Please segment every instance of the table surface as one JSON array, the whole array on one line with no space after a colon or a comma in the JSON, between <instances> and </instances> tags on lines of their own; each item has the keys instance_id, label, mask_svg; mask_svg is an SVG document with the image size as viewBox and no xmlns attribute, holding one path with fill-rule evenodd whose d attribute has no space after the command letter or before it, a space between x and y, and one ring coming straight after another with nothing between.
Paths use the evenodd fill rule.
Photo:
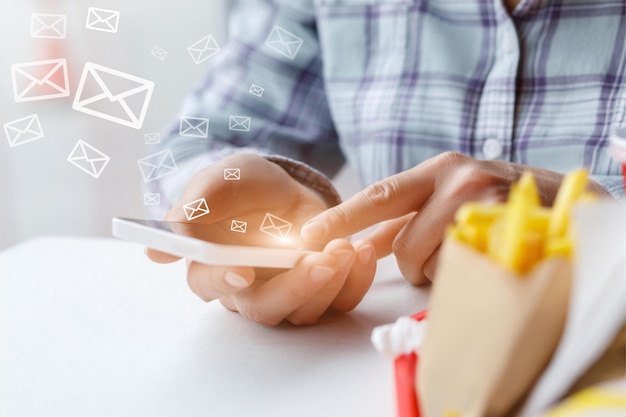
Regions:
<instances>
[{"instance_id":1,"label":"table surface","mask_svg":"<svg viewBox=\"0 0 626 417\"><path fill-rule=\"evenodd\" d=\"M370 343L370 334L373 327L395 321L397 317L413 313L425 307L429 291L412 287L401 278L392 258L382 260L373 286L361 304L352 313L327 315L315 326L297 327L286 324L275 327L266 327L245 320L216 303L207 304L199 300L187 287L183 262L158 266L145 258L142 246L112 239L41 237L0 252L0 416L34 416L94 417L99 416L218 416L222 417L299 416L395 416L395 404L392 362L378 354Z\"/></svg>"}]
</instances>

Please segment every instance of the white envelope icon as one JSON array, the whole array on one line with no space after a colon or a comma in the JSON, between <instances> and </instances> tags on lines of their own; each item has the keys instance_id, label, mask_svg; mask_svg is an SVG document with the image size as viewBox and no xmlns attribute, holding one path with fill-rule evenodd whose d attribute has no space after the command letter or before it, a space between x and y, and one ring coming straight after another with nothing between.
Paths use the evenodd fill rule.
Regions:
<instances>
[{"instance_id":1,"label":"white envelope icon","mask_svg":"<svg viewBox=\"0 0 626 417\"><path fill-rule=\"evenodd\" d=\"M158 59L164 61L167 55L167 51L157 45L153 46L153 47L151 51L151 55Z\"/></svg>"},{"instance_id":2,"label":"white envelope icon","mask_svg":"<svg viewBox=\"0 0 626 417\"><path fill-rule=\"evenodd\" d=\"M114 33L116 33L118 29L120 13L119 11L90 7L88 10L86 25L86 29Z\"/></svg>"},{"instance_id":3,"label":"white envelope icon","mask_svg":"<svg viewBox=\"0 0 626 417\"><path fill-rule=\"evenodd\" d=\"M215 40L211 34L209 34L188 47L187 50L195 64L197 65L205 61L220 51L220 48Z\"/></svg>"},{"instance_id":4,"label":"white envelope icon","mask_svg":"<svg viewBox=\"0 0 626 417\"><path fill-rule=\"evenodd\" d=\"M180 121L179 130L179 134L182 136L193 137L208 138L209 118L203 118L182 116Z\"/></svg>"},{"instance_id":5,"label":"white envelope icon","mask_svg":"<svg viewBox=\"0 0 626 417\"><path fill-rule=\"evenodd\" d=\"M199 199L183 205L184 212L186 216L189 221L199 218L210 213L208 206L204 197Z\"/></svg>"},{"instance_id":6,"label":"white envelope icon","mask_svg":"<svg viewBox=\"0 0 626 417\"><path fill-rule=\"evenodd\" d=\"M143 178L146 183L174 173L178 170L171 150L167 149L167 150L152 154L137 161Z\"/></svg>"},{"instance_id":7,"label":"white envelope icon","mask_svg":"<svg viewBox=\"0 0 626 417\"><path fill-rule=\"evenodd\" d=\"M160 205L160 194L158 193L145 193L144 196L144 205Z\"/></svg>"},{"instance_id":8,"label":"white envelope icon","mask_svg":"<svg viewBox=\"0 0 626 417\"><path fill-rule=\"evenodd\" d=\"M66 35L66 15L52 14L45 14L33 13L31 16L31 37L36 38L65 39Z\"/></svg>"},{"instance_id":9,"label":"white envelope icon","mask_svg":"<svg viewBox=\"0 0 626 417\"><path fill-rule=\"evenodd\" d=\"M234 131L242 131L249 132L250 130L251 118L244 116L230 116L229 123L229 130Z\"/></svg>"},{"instance_id":10,"label":"white envelope icon","mask_svg":"<svg viewBox=\"0 0 626 417\"><path fill-rule=\"evenodd\" d=\"M247 222L235 220L232 220L230 230L234 232L245 233L246 233L247 226Z\"/></svg>"},{"instance_id":11,"label":"white envelope icon","mask_svg":"<svg viewBox=\"0 0 626 417\"><path fill-rule=\"evenodd\" d=\"M23 102L56 98L70 96L66 59L53 59L49 60L15 64L11 66L14 94L14 98L16 102Z\"/></svg>"},{"instance_id":12,"label":"white envelope icon","mask_svg":"<svg viewBox=\"0 0 626 417\"><path fill-rule=\"evenodd\" d=\"M259 230L262 232L279 239L282 239L286 238L293 224L272 214L266 213Z\"/></svg>"},{"instance_id":13,"label":"white envelope icon","mask_svg":"<svg viewBox=\"0 0 626 417\"><path fill-rule=\"evenodd\" d=\"M155 144L161 143L160 142L160 133L148 133L144 135L144 140L146 145Z\"/></svg>"},{"instance_id":14,"label":"white envelope icon","mask_svg":"<svg viewBox=\"0 0 626 417\"><path fill-rule=\"evenodd\" d=\"M224 180L240 180L240 169L238 168L225 168L224 171Z\"/></svg>"},{"instance_id":15,"label":"white envelope icon","mask_svg":"<svg viewBox=\"0 0 626 417\"><path fill-rule=\"evenodd\" d=\"M303 40L290 32L279 26L275 25L269 35L265 42L266 46L286 57L293 60L298 52L303 43Z\"/></svg>"},{"instance_id":16,"label":"white envelope icon","mask_svg":"<svg viewBox=\"0 0 626 417\"><path fill-rule=\"evenodd\" d=\"M66 160L88 174L97 179L102 173L110 159L109 157L97 149L82 140L79 140Z\"/></svg>"},{"instance_id":17,"label":"white envelope icon","mask_svg":"<svg viewBox=\"0 0 626 417\"><path fill-rule=\"evenodd\" d=\"M154 82L93 63L87 62L84 67L73 104L73 109L102 119L137 129L142 127L147 111L154 87Z\"/></svg>"},{"instance_id":18,"label":"white envelope icon","mask_svg":"<svg viewBox=\"0 0 626 417\"><path fill-rule=\"evenodd\" d=\"M254 95L260 97L263 95L264 90L265 89L255 84L253 84L250 86L249 93Z\"/></svg>"},{"instance_id":19,"label":"white envelope icon","mask_svg":"<svg viewBox=\"0 0 626 417\"><path fill-rule=\"evenodd\" d=\"M37 114L34 114L9 122L3 124L10 148L27 143L44 137L38 116Z\"/></svg>"}]
</instances>

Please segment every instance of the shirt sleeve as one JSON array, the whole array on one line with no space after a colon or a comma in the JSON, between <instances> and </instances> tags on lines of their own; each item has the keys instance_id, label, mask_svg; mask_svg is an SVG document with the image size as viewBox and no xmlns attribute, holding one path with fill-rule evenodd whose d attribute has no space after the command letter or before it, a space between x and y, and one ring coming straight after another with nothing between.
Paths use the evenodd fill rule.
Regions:
<instances>
[{"instance_id":1,"label":"shirt sleeve","mask_svg":"<svg viewBox=\"0 0 626 417\"><path fill-rule=\"evenodd\" d=\"M292 173L299 173L298 181L307 176L301 173L309 166L318 184L325 182L327 193L323 195L328 204L332 201L334 190L327 180L338 172L344 162L329 109L322 76L322 63L312 2L302 0L292 1L247 0L237 2L233 7L229 19L229 41L219 52L199 65L207 65L206 77L185 99L177 117L163 133L159 151L171 151L176 167L175 172L148 182L146 186L148 192L160 194L162 203L153 214L162 215L178 199L191 176L199 170L234 153L245 152L276 158L270 160L282 166L300 166ZM206 136L204 130L189 128L201 118L208 119ZM284 163L288 160L294 161L295 165Z\"/></svg>"}]
</instances>

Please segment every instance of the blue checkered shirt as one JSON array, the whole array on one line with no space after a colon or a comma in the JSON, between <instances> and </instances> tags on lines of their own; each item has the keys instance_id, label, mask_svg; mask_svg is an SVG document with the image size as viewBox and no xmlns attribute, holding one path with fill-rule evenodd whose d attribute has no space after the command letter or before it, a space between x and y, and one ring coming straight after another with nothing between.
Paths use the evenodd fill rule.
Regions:
<instances>
[{"instance_id":1,"label":"blue checkered shirt","mask_svg":"<svg viewBox=\"0 0 626 417\"><path fill-rule=\"evenodd\" d=\"M616 197L624 196L620 166L607 151L610 133L626 123L626 3L622 0L524 0L509 14L500 0L275 0L239 1L231 13L229 43L206 62L207 76L187 98L161 146L172 150L179 171L149 184L152 191L163 193L171 205L192 174L208 164L238 151L277 155L306 164L332 178L347 159L365 185L414 166L442 152L457 151L480 159L497 159L545 168L564 173L580 166L588 167L594 178ZM180 117L206 117L211 121L207 139L181 135ZM249 117L248 131L232 124L231 116ZM300 173L300 180L324 182L324 176Z\"/></svg>"}]
</instances>

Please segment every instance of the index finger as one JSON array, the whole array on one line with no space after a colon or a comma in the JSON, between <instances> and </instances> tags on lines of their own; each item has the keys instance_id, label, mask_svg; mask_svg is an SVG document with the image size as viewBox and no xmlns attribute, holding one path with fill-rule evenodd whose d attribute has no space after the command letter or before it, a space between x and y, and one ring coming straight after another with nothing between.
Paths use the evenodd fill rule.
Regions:
<instances>
[{"instance_id":1,"label":"index finger","mask_svg":"<svg viewBox=\"0 0 626 417\"><path fill-rule=\"evenodd\" d=\"M411 212L418 211L434 191L435 175L429 164L423 163L410 170L399 173L384 179L371 185L344 202L323 212L309 220L301 229L302 239L314 241L324 241L353 234L380 222L400 217Z\"/></svg>"}]
</instances>

